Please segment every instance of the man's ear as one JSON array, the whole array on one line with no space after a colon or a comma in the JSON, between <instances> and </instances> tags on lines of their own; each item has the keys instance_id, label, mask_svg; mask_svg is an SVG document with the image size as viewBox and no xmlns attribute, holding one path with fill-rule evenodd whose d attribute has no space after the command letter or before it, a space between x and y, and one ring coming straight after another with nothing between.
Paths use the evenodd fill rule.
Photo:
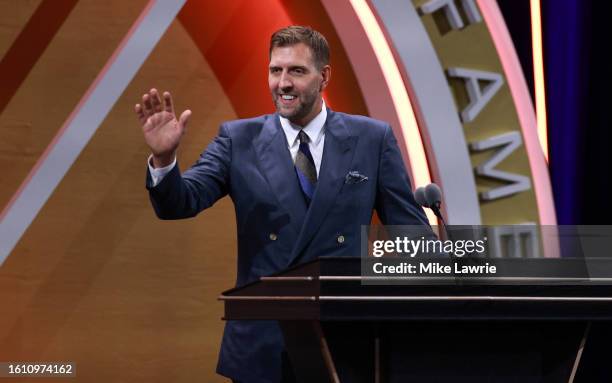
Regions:
<instances>
[{"instance_id":1,"label":"man's ear","mask_svg":"<svg viewBox=\"0 0 612 383\"><path fill-rule=\"evenodd\" d=\"M328 86L331 76L331 69L330 65L326 65L321 69L322 83L321 81L319 92L321 92Z\"/></svg>"}]
</instances>

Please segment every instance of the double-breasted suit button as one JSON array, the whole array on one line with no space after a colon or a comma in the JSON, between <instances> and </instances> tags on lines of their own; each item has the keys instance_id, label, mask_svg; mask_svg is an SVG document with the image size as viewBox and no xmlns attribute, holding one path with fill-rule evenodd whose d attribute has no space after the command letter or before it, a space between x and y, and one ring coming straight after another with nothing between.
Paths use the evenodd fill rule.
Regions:
<instances>
[{"instance_id":1,"label":"double-breasted suit button","mask_svg":"<svg viewBox=\"0 0 612 383\"><path fill-rule=\"evenodd\" d=\"M343 244L345 240L345 237L343 235L339 235L337 238L337 242L340 244Z\"/></svg>"},{"instance_id":2,"label":"double-breasted suit button","mask_svg":"<svg viewBox=\"0 0 612 383\"><path fill-rule=\"evenodd\" d=\"M270 233L269 235L269 239L273 241L276 241L278 237L276 233Z\"/></svg>"}]
</instances>

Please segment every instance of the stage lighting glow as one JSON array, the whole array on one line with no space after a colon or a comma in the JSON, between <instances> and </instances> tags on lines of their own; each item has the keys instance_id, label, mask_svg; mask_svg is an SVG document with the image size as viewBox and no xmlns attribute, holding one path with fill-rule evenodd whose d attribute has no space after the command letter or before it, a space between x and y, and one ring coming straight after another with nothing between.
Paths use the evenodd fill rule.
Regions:
<instances>
[{"instance_id":1,"label":"stage lighting glow","mask_svg":"<svg viewBox=\"0 0 612 383\"><path fill-rule=\"evenodd\" d=\"M544 72L542 38L541 14L540 7L540 0L530 0L531 18L531 27L534 77L535 91L536 112L538 136L540 144L547 162L549 158L547 136L547 126L546 105Z\"/></svg>"}]
</instances>

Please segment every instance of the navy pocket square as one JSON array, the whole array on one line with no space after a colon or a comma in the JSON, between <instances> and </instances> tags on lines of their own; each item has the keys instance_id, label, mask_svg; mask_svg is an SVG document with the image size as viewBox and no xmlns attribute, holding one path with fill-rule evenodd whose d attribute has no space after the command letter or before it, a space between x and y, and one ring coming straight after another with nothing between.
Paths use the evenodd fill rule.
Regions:
<instances>
[{"instance_id":1,"label":"navy pocket square","mask_svg":"<svg viewBox=\"0 0 612 383\"><path fill-rule=\"evenodd\" d=\"M359 173L358 171L350 171L346 174L345 179L345 184L354 184L366 181L368 180L368 177Z\"/></svg>"}]
</instances>

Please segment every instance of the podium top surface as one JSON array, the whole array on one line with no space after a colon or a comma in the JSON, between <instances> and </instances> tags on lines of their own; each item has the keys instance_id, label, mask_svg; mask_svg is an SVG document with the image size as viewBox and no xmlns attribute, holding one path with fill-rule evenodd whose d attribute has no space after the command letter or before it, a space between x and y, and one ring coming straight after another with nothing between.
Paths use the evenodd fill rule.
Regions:
<instances>
[{"instance_id":1,"label":"podium top surface","mask_svg":"<svg viewBox=\"0 0 612 383\"><path fill-rule=\"evenodd\" d=\"M462 285L504 285L508 284L523 285L593 285L612 285L612 258L465 258L433 257L423 258L389 257L380 258L368 257L321 257L315 260L289 268L273 275L263 276L263 280L274 278L284 278L309 277L322 281L356 281L362 284L427 285L451 284Z\"/></svg>"},{"instance_id":2,"label":"podium top surface","mask_svg":"<svg viewBox=\"0 0 612 383\"><path fill-rule=\"evenodd\" d=\"M364 275L363 268L371 267L378 260L346 257L322 257L317 260L293 267L277 274L263 277L247 285L225 291L219 298L226 303L226 318L232 319L268 317L272 312L276 313L274 318L296 318L304 317L330 320L343 318L358 319L376 318L395 319L457 319L461 318L498 319L601 319L612 320L612 277L606 277L606 272L612 270L612 259L551 259L463 260L419 259L411 262L434 262L446 267L480 265L484 262L499 267L498 272L493 276L476 273L466 274L440 274L408 275L380 277Z\"/></svg>"}]
</instances>

